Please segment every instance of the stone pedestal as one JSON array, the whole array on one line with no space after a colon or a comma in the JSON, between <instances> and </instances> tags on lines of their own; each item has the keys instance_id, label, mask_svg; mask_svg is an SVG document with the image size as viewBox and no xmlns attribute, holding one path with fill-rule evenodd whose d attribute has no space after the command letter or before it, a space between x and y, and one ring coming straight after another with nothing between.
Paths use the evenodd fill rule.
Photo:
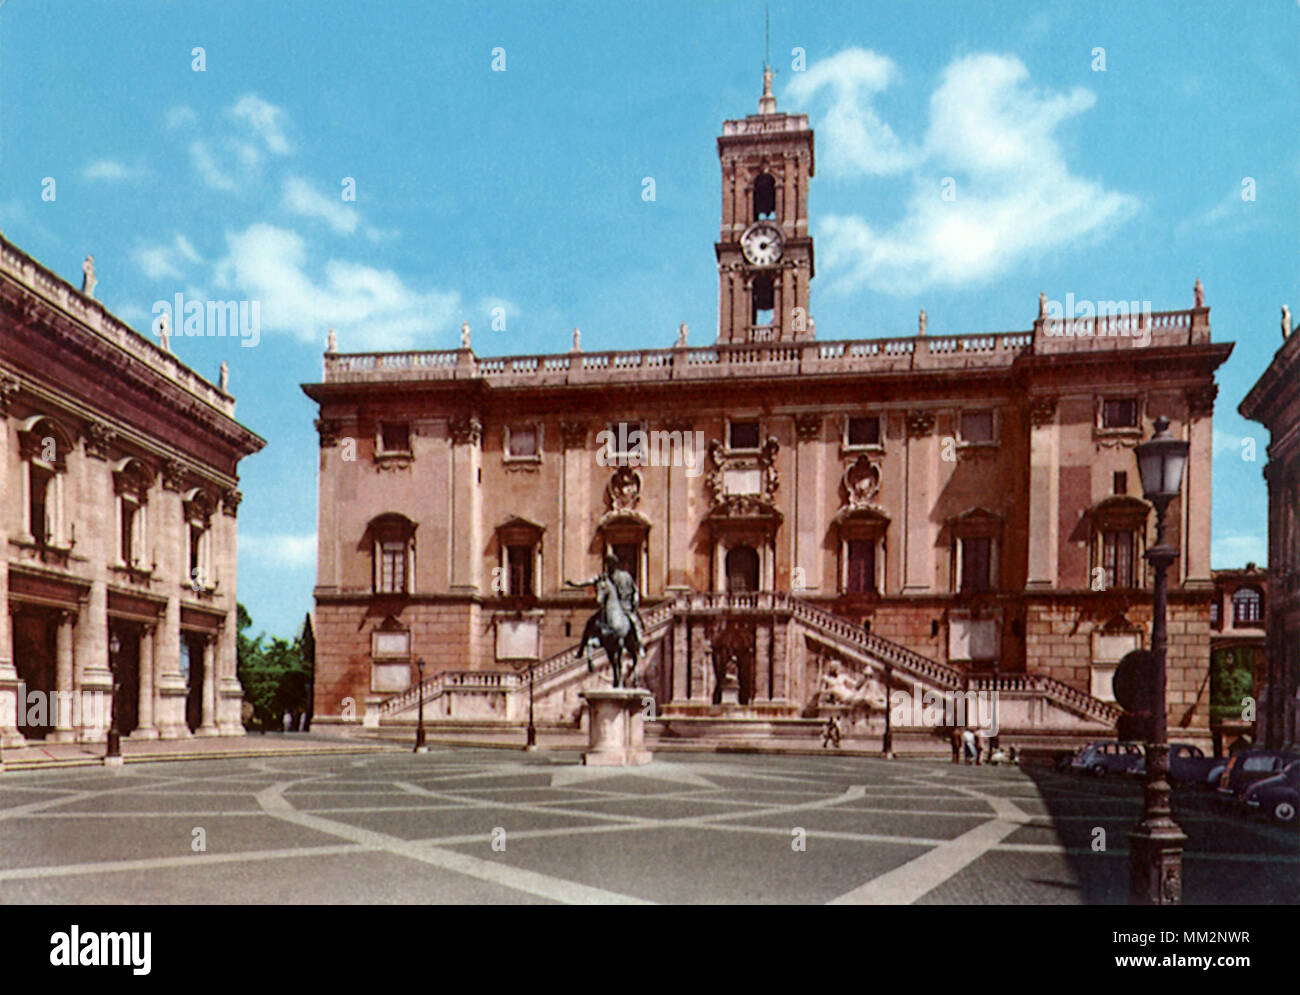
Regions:
<instances>
[{"instance_id":1,"label":"stone pedestal","mask_svg":"<svg viewBox=\"0 0 1300 995\"><path fill-rule=\"evenodd\" d=\"M640 689L610 689L582 691L581 696L587 701L589 709L589 749L583 754L583 763L588 766L637 766L651 763L652 753L644 747L644 707L650 693Z\"/></svg>"},{"instance_id":2,"label":"stone pedestal","mask_svg":"<svg viewBox=\"0 0 1300 995\"><path fill-rule=\"evenodd\" d=\"M738 705L740 688L738 678L733 674L728 674L724 679L720 686L721 698L721 704L726 705Z\"/></svg>"}]
</instances>

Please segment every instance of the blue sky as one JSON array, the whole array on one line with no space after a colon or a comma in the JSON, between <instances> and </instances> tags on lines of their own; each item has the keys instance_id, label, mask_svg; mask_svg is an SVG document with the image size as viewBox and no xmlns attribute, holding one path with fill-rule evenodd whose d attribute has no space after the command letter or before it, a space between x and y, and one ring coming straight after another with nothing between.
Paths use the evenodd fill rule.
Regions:
<instances>
[{"instance_id":1,"label":"blue sky","mask_svg":"<svg viewBox=\"0 0 1300 995\"><path fill-rule=\"evenodd\" d=\"M95 255L101 301L146 333L154 302L184 295L261 301L262 339L255 349L226 338L172 338L178 356L212 379L227 360L240 419L269 440L266 450L242 463L240 594L259 629L290 635L312 603L318 442L299 382L318 379L327 327L338 329L341 350L454 347L467 320L479 355L567 350L576 324L588 350L670 345L684 320L696 345L712 341L716 327L717 134L724 119L756 112L763 55L763 3L118 3L9 0L0 7L0 226L9 239L75 284L85 254ZM932 334L1028 329L1040 289L1052 298L1149 300L1155 310L1190 308L1194 279L1204 281L1215 338L1238 343L1223 369L1215 422L1214 566L1266 560L1264 432L1234 411L1280 344L1280 304L1299 312L1300 156L1295 135L1300 9L1294 0L1229 3L980 3L772 3L772 55L779 108L809 112L816 133L818 168L809 201L819 260L811 307L821 339L912 334L922 306ZM507 330L491 330L492 308L505 308ZM954 179L955 201L937 196L945 176ZM56 178L56 200L41 200L44 178ZM355 179L355 203L342 200L344 177ZM1243 460L1243 439L1256 442L1256 461ZM644 178L655 179L655 200L642 200ZM505 71L492 71L495 48L504 49ZM194 47L204 48L204 72L194 71Z\"/></svg>"}]
</instances>

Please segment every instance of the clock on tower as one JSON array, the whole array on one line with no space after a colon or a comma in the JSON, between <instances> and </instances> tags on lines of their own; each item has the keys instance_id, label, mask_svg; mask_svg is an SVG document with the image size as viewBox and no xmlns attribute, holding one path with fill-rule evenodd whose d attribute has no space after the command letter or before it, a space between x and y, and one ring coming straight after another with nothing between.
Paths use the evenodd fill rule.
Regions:
<instances>
[{"instance_id":1,"label":"clock on tower","mask_svg":"<svg viewBox=\"0 0 1300 995\"><path fill-rule=\"evenodd\" d=\"M772 70L766 67L758 114L724 122L722 135L717 139L722 179L721 225L715 249L719 274L719 343L808 339L814 336L808 308L810 280L814 274L813 243L808 234L807 200L809 179L814 175L814 142L806 116L778 112L771 88Z\"/></svg>"}]
</instances>

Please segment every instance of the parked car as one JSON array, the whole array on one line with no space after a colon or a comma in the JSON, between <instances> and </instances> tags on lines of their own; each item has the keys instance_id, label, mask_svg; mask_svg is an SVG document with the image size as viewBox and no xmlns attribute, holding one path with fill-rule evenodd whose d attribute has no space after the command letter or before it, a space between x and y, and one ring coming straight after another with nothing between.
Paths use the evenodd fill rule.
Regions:
<instances>
[{"instance_id":1,"label":"parked car","mask_svg":"<svg viewBox=\"0 0 1300 995\"><path fill-rule=\"evenodd\" d=\"M1292 761L1281 773L1255 782L1247 787L1242 797L1245 804L1266 814L1278 822L1294 824L1297 820L1297 809L1300 805L1300 761Z\"/></svg>"},{"instance_id":2,"label":"parked car","mask_svg":"<svg viewBox=\"0 0 1300 995\"><path fill-rule=\"evenodd\" d=\"M1278 750L1257 749L1240 752L1230 758L1220 778L1217 790L1220 797L1239 800L1250 785L1278 773L1292 762L1300 759L1300 750L1292 749Z\"/></svg>"},{"instance_id":3,"label":"parked car","mask_svg":"<svg viewBox=\"0 0 1300 995\"><path fill-rule=\"evenodd\" d=\"M1130 774L1139 769L1143 759L1141 744L1130 742L1094 742L1083 747L1075 755L1070 764L1070 770L1080 773L1086 773L1100 777L1112 774Z\"/></svg>"},{"instance_id":4,"label":"parked car","mask_svg":"<svg viewBox=\"0 0 1300 995\"><path fill-rule=\"evenodd\" d=\"M1169 779L1175 783L1193 783L1212 787L1218 784L1217 775L1212 782L1209 777L1216 768L1221 772L1227 761L1223 759L1205 755L1203 751L1195 745L1183 743L1172 743L1169 749ZM1145 774L1145 755L1138 763L1132 773Z\"/></svg>"}]
</instances>

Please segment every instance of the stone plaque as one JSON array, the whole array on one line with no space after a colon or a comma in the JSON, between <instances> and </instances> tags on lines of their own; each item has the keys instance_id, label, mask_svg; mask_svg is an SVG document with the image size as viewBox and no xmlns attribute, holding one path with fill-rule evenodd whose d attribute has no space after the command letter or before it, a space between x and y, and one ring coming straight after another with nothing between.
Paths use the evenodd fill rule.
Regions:
<instances>
[{"instance_id":1,"label":"stone plaque","mask_svg":"<svg viewBox=\"0 0 1300 995\"><path fill-rule=\"evenodd\" d=\"M375 631L372 635L372 656L377 657L398 657L405 658L409 656L409 632L402 631L388 632Z\"/></svg>"},{"instance_id":2,"label":"stone plaque","mask_svg":"<svg viewBox=\"0 0 1300 995\"><path fill-rule=\"evenodd\" d=\"M496 659L501 660L517 660L537 659L539 655L539 627L537 619L533 618L514 619L510 618L497 619L496 632Z\"/></svg>"},{"instance_id":3,"label":"stone plaque","mask_svg":"<svg viewBox=\"0 0 1300 995\"><path fill-rule=\"evenodd\" d=\"M373 663L372 668L372 675L371 690L378 692L397 692L405 690L411 686L411 667L405 663Z\"/></svg>"},{"instance_id":4,"label":"stone plaque","mask_svg":"<svg viewBox=\"0 0 1300 995\"><path fill-rule=\"evenodd\" d=\"M755 467L746 469L728 469L724 471L724 491L726 495L756 495L762 492L762 468Z\"/></svg>"}]
</instances>

